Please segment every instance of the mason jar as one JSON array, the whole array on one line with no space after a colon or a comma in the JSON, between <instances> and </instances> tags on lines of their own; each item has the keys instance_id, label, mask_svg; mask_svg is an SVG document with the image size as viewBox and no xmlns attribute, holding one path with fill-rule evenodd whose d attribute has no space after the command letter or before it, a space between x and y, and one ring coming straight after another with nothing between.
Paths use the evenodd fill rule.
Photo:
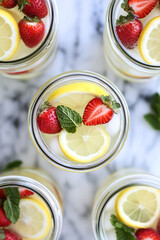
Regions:
<instances>
[{"instance_id":1,"label":"mason jar","mask_svg":"<svg viewBox=\"0 0 160 240\"><path fill-rule=\"evenodd\" d=\"M92 211L92 227L94 234L95 239L98 240L117 240L114 228L111 224L110 219L112 214L116 214L116 209L115 202L118 194L124 190L127 190L127 188L138 187L136 186L147 187L151 187L158 190L159 192L160 186L160 179L140 169L136 169L132 168L134 169L123 169L116 172L110 175L102 185L97 192L95 198ZM158 217L157 221L160 218Z\"/></svg>"},{"instance_id":2,"label":"mason jar","mask_svg":"<svg viewBox=\"0 0 160 240\"><path fill-rule=\"evenodd\" d=\"M38 47L33 51L32 52L32 48L26 48L25 50L29 54L23 57L20 57L22 49L20 49L18 55L11 60L5 61L0 61L0 74L8 78L13 78L18 80L29 79L30 79L37 76L38 75L42 74L43 71L45 71L49 64L52 63L56 55L57 49L58 43L57 45L58 19L58 12L56 2L55 0L45 0L48 10L48 14L45 19L44 21L46 31L45 32L44 38ZM6 10L12 14L12 9Z\"/></svg>"},{"instance_id":3,"label":"mason jar","mask_svg":"<svg viewBox=\"0 0 160 240\"><path fill-rule=\"evenodd\" d=\"M119 152L122 148L124 144L127 137L129 126L129 112L127 104L122 94L119 90L111 81L104 77L98 74L90 72L80 71L72 71L70 72L66 72L54 77L43 85L38 91L35 95L32 101L29 109L28 120L28 126L31 139L36 148L43 157L45 159L55 166L65 170L80 172L92 171L99 168L104 166L114 159ZM93 97L95 97L97 92L104 92L109 95L120 104L121 107L118 110L118 114L115 114L115 119L119 118L115 124L117 126L112 126L113 130L113 133L110 133L110 144L108 149L102 156L98 158L93 161L83 162L73 161L67 157L63 153L60 148L58 141L59 134L54 135L54 144L52 140L53 134L49 134L45 135L41 133L38 127L37 120L38 111L45 101L52 96L57 93L57 90L60 95L64 94L72 96L72 93L83 91L84 96L88 94L93 94ZM110 131L109 127L112 121L112 120L106 126L108 132ZM83 99L78 102L78 106L83 103ZM75 107L76 111L79 106ZM114 130L117 131L114 134ZM88 139L86 137L84 140Z\"/></svg>"},{"instance_id":4,"label":"mason jar","mask_svg":"<svg viewBox=\"0 0 160 240\"><path fill-rule=\"evenodd\" d=\"M63 208L61 195L58 188L57 183L45 172L40 169L36 168L19 167L9 171L6 171L0 175L0 190L2 189L15 187L26 189L31 191L35 194L33 195L28 197L26 195L25 199L30 199L30 197L35 201L37 200L42 206L45 204L45 208L47 207L52 222L48 232L47 233L43 238L43 240L58 240L61 232L62 226L62 216ZM14 227L14 223L13 226L11 226L11 230L17 230L17 235L18 233L21 237L21 232L22 231L18 232L20 224L17 228ZM25 217L24 214L23 212L21 216ZM10 227L10 226L6 228L10 229Z\"/></svg>"},{"instance_id":5,"label":"mason jar","mask_svg":"<svg viewBox=\"0 0 160 240\"><path fill-rule=\"evenodd\" d=\"M151 80L157 76L160 75L160 66L152 65L146 63L136 59L128 52L126 50L122 45L119 40L115 30L116 30L116 21L119 16L119 10L121 7L122 1L116 0L110 0L107 10L106 15L105 23L104 38L103 43L104 41L104 52L106 61L108 66L118 75L122 78L128 80L128 81L141 82L147 81Z\"/></svg>"}]
</instances>

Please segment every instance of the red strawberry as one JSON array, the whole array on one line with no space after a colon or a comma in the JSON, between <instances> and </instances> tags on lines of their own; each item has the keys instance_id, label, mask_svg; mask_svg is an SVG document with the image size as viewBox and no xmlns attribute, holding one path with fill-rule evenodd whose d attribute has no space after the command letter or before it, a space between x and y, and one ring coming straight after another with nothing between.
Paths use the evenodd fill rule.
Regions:
<instances>
[{"instance_id":1,"label":"red strawberry","mask_svg":"<svg viewBox=\"0 0 160 240\"><path fill-rule=\"evenodd\" d=\"M26 188L20 187L19 188L20 197L26 197L30 196L34 194L35 193Z\"/></svg>"},{"instance_id":2,"label":"red strawberry","mask_svg":"<svg viewBox=\"0 0 160 240\"><path fill-rule=\"evenodd\" d=\"M23 17L25 18L21 20L18 25L19 27L20 35L22 39L26 46L29 46L27 47L32 48L38 45L42 40L44 36L45 30L45 26L43 22L39 19L37 17L31 18L27 17Z\"/></svg>"},{"instance_id":3,"label":"red strawberry","mask_svg":"<svg viewBox=\"0 0 160 240\"><path fill-rule=\"evenodd\" d=\"M0 5L6 8L14 8L17 4L17 0L0 0Z\"/></svg>"},{"instance_id":4,"label":"red strawberry","mask_svg":"<svg viewBox=\"0 0 160 240\"><path fill-rule=\"evenodd\" d=\"M5 229L3 230L4 229L0 230L0 235L3 236L3 233L5 238L3 238L1 239L8 240L21 240L23 239L19 237L15 232L8 230Z\"/></svg>"},{"instance_id":5,"label":"red strawberry","mask_svg":"<svg viewBox=\"0 0 160 240\"><path fill-rule=\"evenodd\" d=\"M131 7L133 10L135 15L139 18L143 18L147 16L152 10L155 6L157 4L158 0L128 0L128 4L130 8Z\"/></svg>"},{"instance_id":6,"label":"red strawberry","mask_svg":"<svg viewBox=\"0 0 160 240\"><path fill-rule=\"evenodd\" d=\"M51 134L57 133L61 131L61 129L62 129L56 113L56 107L52 106L49 106L48 103L44 103L41 107L37 117L37 123L41 132Z\"/></svg>"},{"instance_id":7,"label":"red strawberry","mask_svg":"<svg viewBox=\"0 0 160 240\"><path fill-rule=\"evenodd\" d=\"M6 197L5 194L4 190L2 189L0 189L0 198L5 198Z\"/></svg>"},{"instance_id":8,"label":"red strawberry","mask_svg":"<svg viewBox=\"0 0 160 240\"><path fill-rule=\"evenodd\" d=\"M160 235L160 220L159 218L157 225L157 231Z\"/></svg>"},{"instance_id":9,"label":"red strawberry","mask_svg":"<svg viewBox=\"0 0 160 240\"><path fill-rule=\"evenodd\" d=\"M135 235L137 238L137 240L160 240L160 236L159 235L156 231L151 228L148 228L144 229L140 229L137 231L136 231Z\"/></svg>"},{"instance_id":10,"label":"red strawberry","mask_svg":"<svg viewBox=\"0 0 160 240\"><path fill-rule=\"evenodd\" d=\"M46 17L48 13L47 5L46 4L45 0L18 0L19 9L25 14L28 16L32 17L36 16L41 19L42 18Z\"/></svg>"},{"instance_id":11,"label":"red strawberry","mask_svg":"<svg viewBox=\"0 0 160 240\"><path fill-rule=\"evenodd\" d=\"M10 225L11 223L11 221L7 218L4 210L3 207L0 207L0 227L5 227Z\"/></svg>"},{"instance_id":12,"label":"red strawberry","mask_svg":"<svg viewBox=\"0 0 160 240\"><path fill-rule=\"evenodd\" d=\"M126 17L120 16L120 18L117 22L116 31L119 39L124 46L129 49L132 49L137 46L138 40L140 36L141 32L143 28L143 26L140 20L137 19L129 20Z\"/></svg>"},{"instance_id":13,"label":"red strawberry","mask_svg":"<svg viewBox=\"0 0 160 240\"><path fill-rule=\"evenodd\" d=\"M105 98L107 98L109 97L109 99L105 101L106 100L102 101L104 99L101 99L97 97L91 100L87 105L84 111L83 118L83 123L86 125L95 125L104 124L108 122L112 119L114 112L112 108L112 103L109 95Z\"/></svg>"}]
</instances>

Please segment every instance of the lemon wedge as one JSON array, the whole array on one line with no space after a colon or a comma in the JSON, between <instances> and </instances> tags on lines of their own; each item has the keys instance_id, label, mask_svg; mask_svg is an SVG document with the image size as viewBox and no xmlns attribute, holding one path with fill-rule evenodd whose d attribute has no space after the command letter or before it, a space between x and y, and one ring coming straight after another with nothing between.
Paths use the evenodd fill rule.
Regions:
<instances>
[{"instance_id":1,"label":"lemon wedge","mask_svg":"<svg viewBox=\"0 0 160 240\"><path fill-rule=\"evenodd\" d=\"M39 199L33 198L27 197L29 198L24 198L20 200L20 216L16 224L13 224L12 229L17 232L18 232L20 236L26 240L44 240L47 235L52 231L52 222L51 215L48 208L47 207L44 202L40 201ZM50 237L48 236L47 240Z\"/></svg>"},{"instance_id":2,"label":"lemon wedge","mask_svg":"<svg viewBox=\"0 0 160 240\"><path fill-rule=\"evenodd\" d=\"M140 228L144 228L151 227L157 220L160 214L160 191L154 188L145 186L138 186L134 187L131 187L124 190L119 194L116 200L115 207L117 214L117 215L120 219L122 221L127 225L131 227Z\"/></svg>"},{"instance_id":3,"label":"lemon wedge","mask_svg":"<svg viewBox=\"0 0 160 240\"><path fill-rule=\"evenodd\" d=\"M139 40L138 45L139 51L142 57L146 63L154 65L160 65L160 16L153 18L152 20L148 22L142 31Z\"/></svg>"},{"instance_id":4,"label":"lemon wedge","mask_svg":"<svg viewBox=\"0 0 160 240\"><path fill-rule=\"evenodd\" d=\"M59 143L62 150L65 155L70 159L77 162L85 163L93 161L102 156L107 150L109 146L109 141L110 143L109 137L107 133L102 127L98 126L87 126L81 125L83 126L78 127L76 133L73 134L68 132L64 130L60 132L59 139Z\"/></svg>"}]
</instances>

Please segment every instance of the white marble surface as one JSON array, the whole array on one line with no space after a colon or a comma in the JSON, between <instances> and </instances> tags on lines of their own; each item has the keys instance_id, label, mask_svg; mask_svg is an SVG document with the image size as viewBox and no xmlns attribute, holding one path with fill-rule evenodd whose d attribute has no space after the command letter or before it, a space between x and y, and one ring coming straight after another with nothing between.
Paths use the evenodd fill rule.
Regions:
<instances>
[{"instance_id":1,"label":"white marble surface","mask_svg":"<svg viewBox=\"0 0 160 240\"><path fill-rule=\"evenodd\" d=\"M64 219L62 232L60 240L90 240L94 239L91 227L91 211L95 192L106 177L112 172L118 169L126 167L135 167L142 168L160 177L160 132L153 131L143 118L143 114L150 112L148 98L157 91L160 93L160 81L158 79L150 83L138 84L126 82L115 75L106 67L103 54L102 41L102 34L104 27L106 9L108 0L57 0L60 18L59 35L59 50L55 61L44 74L36 79L24 82L6 79L0 76L0 168L9 161L16 159L22 159L26 165L37 165L42 167L51 173L58 181L63 193L64 201ZM106 167L91 173L69 173L50 166L38 153L35 149L30 139L27 128L27 115L28 109L31 99L37 90L45 81L62 72L75 69L80 70L80 69L93 71L110 77L113 82L118 86L123 93L129 105L131 120L129 136L124 147L118 156Z\"/></svg>"}]
</instances>

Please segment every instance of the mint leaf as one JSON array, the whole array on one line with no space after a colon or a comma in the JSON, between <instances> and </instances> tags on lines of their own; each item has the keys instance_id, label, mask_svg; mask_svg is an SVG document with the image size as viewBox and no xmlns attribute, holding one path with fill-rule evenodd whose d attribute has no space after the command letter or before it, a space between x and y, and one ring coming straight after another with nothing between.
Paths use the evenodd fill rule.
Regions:
<instances>
[{"instance_id":1,"label":"mint leaf","mask_svg":"<svg viewBox=\"0 0 160 240\"><path fill-rule=\"evenodd\" d=\"M3 171L7 171L21 166L22 165L22 161L20 160L16 160L12 162L7 164Z\"/></svg>"},{"instance_id":2,"label":"mint leaf","mask_svg":"<svg viewBox=\"0 0 160 240\"><path fill-rule=\"evenodd\" d=\"M133 234L134 233L134 229L127 226L123 223L117 219L117 217L113 214L112 213L110 221L111 223L115 228L117 239L118 240L136 240L136 239Z\"/></svg>"},{"instance_id":3,"label":"mint leaf","mask_svg":"<svg viewBox=\"0 0 160 240\"><path fill-rule=\"evenodd\" d=\"M76 128L82 123L82 119L80 115L75 111L71 109L70 108L63 105L58 105L60 106L57 106L56 112L57 116L62 128L66 130L66 131L70 133L74 133L76 132Z\"/></svg>"},{"instance_id":4,"label":"mint leaf","mask_svg":"<svg viewBox=\"0 0 160 240\"><path fill-rule=\"evenodd\" d=\"M13 224L15 224L19 217L20 211L19 205L20 199L20 195L17 187L12 187L14 188L5 188L4 191L5 189L5 194L7 198L4 203L4 208L6 216Z\"/></svg>"},{"instance_id":5,"label":"mint leaf","mask_svg":"<svg viewBox=\"0 0 160 240\"><path fill-rule=\"evenodd\" d=\"M155 94L151 97L151 107L152 109L159 118L160 116L160 95L157 93Z\"/></svg>"},{"instance_id":6,"label":"mint leaf","mask_svg":"<svg viewBox=\"0 0 160 240\"><path fill-rule=\"evenodd\" d=\"M6 238L4 230L1 229L0 232L0 240L4 240Z\"/></svg>"},{"instance_id":7,"label":"mint leaf","mask_svg":"<svg viewBox=\"0 0 160 240\"><path fill-rule=\"evenodd\" d=\"M160 119L158 119L156 115L152 114L147 114L145 115L144 116L145 120L150 124L152 128L156 130L160 130Z\"/></svg>"}]
</instances>

